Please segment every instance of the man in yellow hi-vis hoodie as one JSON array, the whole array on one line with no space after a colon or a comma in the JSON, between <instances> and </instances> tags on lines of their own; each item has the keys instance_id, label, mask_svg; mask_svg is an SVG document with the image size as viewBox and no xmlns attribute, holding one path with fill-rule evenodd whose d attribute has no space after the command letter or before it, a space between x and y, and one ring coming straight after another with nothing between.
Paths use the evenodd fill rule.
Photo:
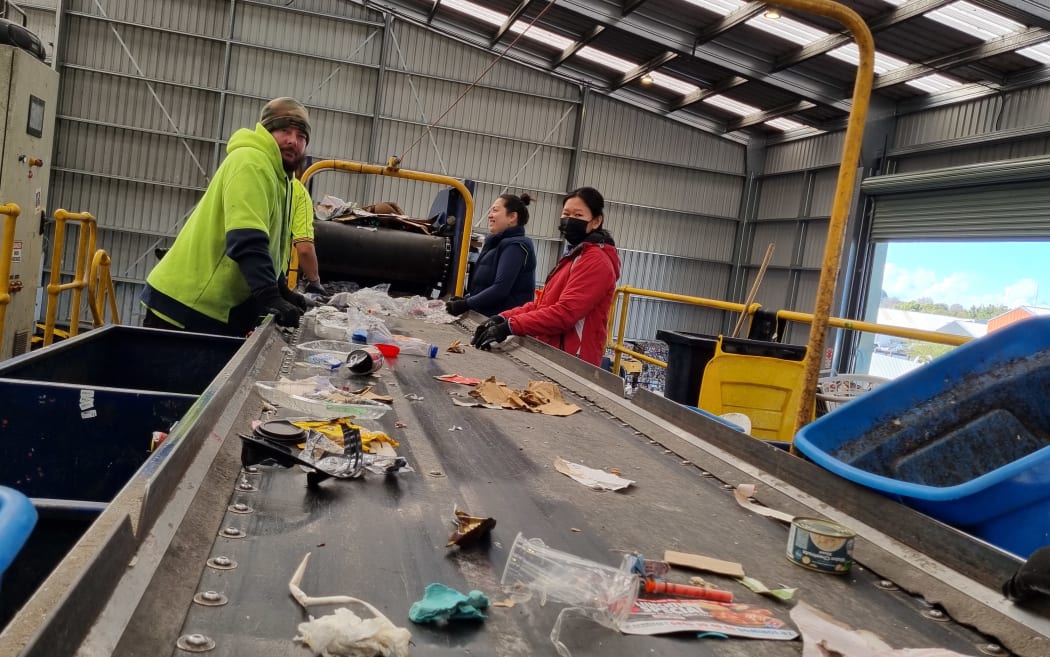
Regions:
<instances>
[{"instance_id":1,"label":"man in yellow hi-vis hoodie","mask_svg":"<svg viewBox=\"0 0 1050 657\"><path fill-rule=\"evenodd\" d=\"M279 326L296 326L308 303L305 297L289 289L283 277L291 243L292 175L303 160L310 133L309 116L304 106L293 98L278 98L267 103L254 130L241 128L232 135L227 145L228 154L167 253L148 276L142 299L147 311L143 326L227 335L244 336L267 314L273 314Z\"/></svg>"}]
</instances>

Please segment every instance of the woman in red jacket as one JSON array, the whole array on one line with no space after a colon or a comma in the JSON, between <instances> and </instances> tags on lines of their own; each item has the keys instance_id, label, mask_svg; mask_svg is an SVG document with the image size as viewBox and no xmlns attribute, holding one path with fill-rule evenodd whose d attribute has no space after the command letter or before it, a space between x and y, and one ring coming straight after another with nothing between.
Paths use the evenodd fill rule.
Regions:
<instances>
[{"instance_id":1,"label":"woman in red jacket","mask_svg":"<svg viewBox=\"0 0 1050 657\"><path fill-rule=\"evenodd\" d=\"M572 192L565 198L559 230L569 245L569 251L559 261L547 278L540 301L529 302L491 317L479 326L472 342L475 347L488 350L493 343L502 341L511 335L527 335L559 348L599 367L606 347L608 314L614 297L615 287L620 271L620 261L611 235L603 227L604 198L592 187L583 187Z\"/></svg>"}]
</instances>

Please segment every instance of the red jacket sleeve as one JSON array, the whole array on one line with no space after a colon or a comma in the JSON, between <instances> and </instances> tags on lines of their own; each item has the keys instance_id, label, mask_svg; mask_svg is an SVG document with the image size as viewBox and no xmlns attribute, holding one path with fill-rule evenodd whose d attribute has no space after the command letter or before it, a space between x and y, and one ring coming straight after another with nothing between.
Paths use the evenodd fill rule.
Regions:
<instances>
[{"instance_id":1,"label":"red jacket sleeve","mask_svg":"<svg viewBox=\"0 0 1050 657\"><path fill-rule=\"evenodd\" d=\"M514 335L555 335L565 333L579 321L585 318L615 284L616 274L607 256L595 249L585 249L570 266L566 283L557 300L552 304L538 308L531 302L503 314L509 318L514 317L511 324ZM526 310L531 305L532 309Z\"/></svg>"}]
</instances>

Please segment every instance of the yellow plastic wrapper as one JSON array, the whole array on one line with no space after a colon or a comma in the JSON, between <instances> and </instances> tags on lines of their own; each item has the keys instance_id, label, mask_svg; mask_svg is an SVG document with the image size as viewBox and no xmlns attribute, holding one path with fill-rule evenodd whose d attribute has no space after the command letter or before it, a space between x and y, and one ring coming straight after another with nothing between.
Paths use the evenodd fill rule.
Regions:
<instances>
[{"instance_id":1,"label":"yellow plastic wrapper","mask_svg":"<svg viewBox=\"0 0 1050 657\"><path fill-rule=\"evenodd\" d=\"M371 452L370 443L374 442L381 443L386 443L395 448L399 447L400 443L382 432L370 431L358 425L353 424L349 417L332 420L312 421L295 421L291 422L294 426L304 429L317 431L341 447L343 446L343 428L356 429L360 432L363 452Z\"/></svg>"}]
</instances>

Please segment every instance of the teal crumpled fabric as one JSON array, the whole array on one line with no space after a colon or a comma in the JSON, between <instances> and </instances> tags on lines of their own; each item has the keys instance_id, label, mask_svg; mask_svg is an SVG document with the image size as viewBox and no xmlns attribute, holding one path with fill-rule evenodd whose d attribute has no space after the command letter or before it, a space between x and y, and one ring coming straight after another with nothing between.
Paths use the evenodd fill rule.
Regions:
<instances>
[{"instance_id":1,"label":"teal crumpled fabric","mask_svg":"<svg viewBox=\"0 0 1050 657\"><path fill-rule=\"evenodd\" d=\"M486 619L485 614L481 610L487 608L490 603L488 597L478 590L472 590L466 595L441 583L432 583L427 586L422 600L413 603L409 612L409 619L416 623L433 623L442 624L451 620L474 619Z\"/></svg>"}]
</instances>

